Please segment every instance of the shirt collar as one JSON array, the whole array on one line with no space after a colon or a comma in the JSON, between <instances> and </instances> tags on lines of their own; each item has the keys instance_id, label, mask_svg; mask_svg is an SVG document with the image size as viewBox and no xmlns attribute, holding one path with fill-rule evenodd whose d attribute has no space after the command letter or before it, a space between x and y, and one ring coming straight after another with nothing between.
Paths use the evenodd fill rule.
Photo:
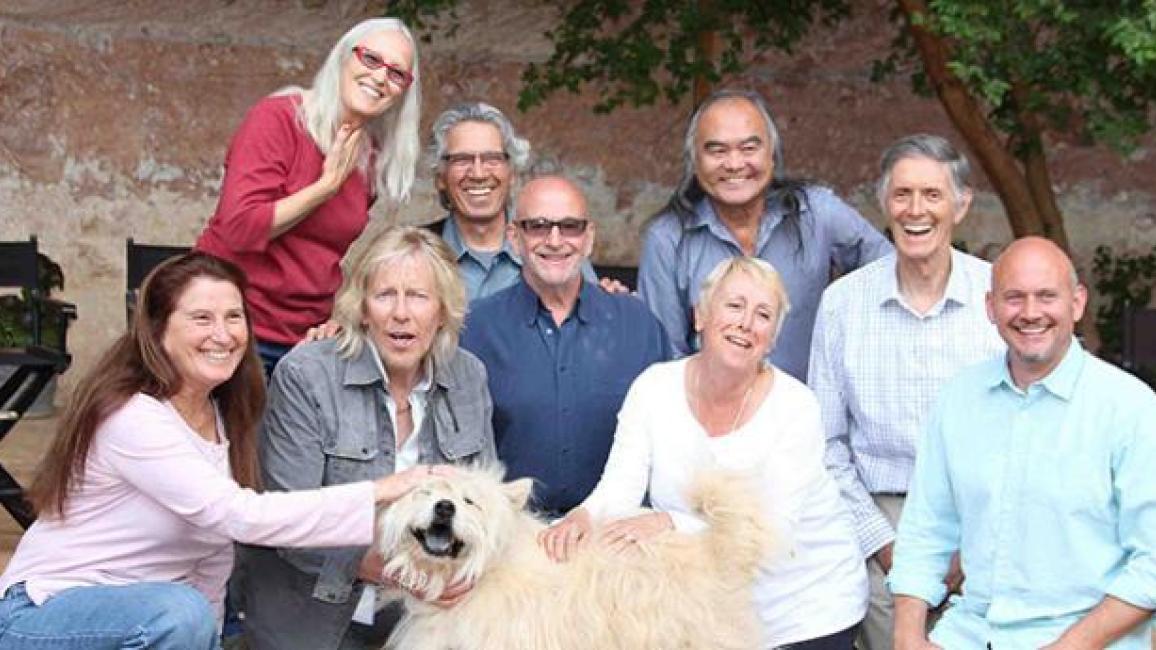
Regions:
<instances>
[{"instance_id":1,"label":"shirt collar","mask_svg":"<svg viewBox=\"0 0 1156 650\"><path fill-rule=\"evenodd\" d=\"M717 239L729 242L738 247L738 244L730 230L718 215L709 196L705 196L695 204L695 211L687 229L707 228ZM761 249L765 243L770 233L781 221L783 217L783 210L768 200L759 224L757 249ZM806 202L800 208L801 212L806 210Z\"/></svg>"},{"instance_id":2,"label":"shirt collar","mask_svg":"<svg viewBox=\"0 0 1156 650\"><path fill-rule=\"evenodd\" d=\"M1066 401L1070 401L1074 395L1080 377L1086 361L1087 354L1078 339L1073 337L1063 359L1049 374L1032 385L1039 385L1052 394ZM993 388L1004 386L1011 390L1022 393L1011 376L1007 358L1013 352L1009 350L998 364L993 364L991 373L987 379L988 385Z\"/></svg>"},{"instance_id":3,"label":"shirt collar","mask_svg":"<svg viewBox=\"0 0 1156 650\"><path fill-rule=\"evenodd\" d=\"M471 250L464 242L454 214L450 211L446 218L446 222L443 228L442 237L447 244L455 252L458 262L464 257L471 254ZM504 254L512 261L520 266L522 262L514 250L507 237L503 236L501 246L496 255Z\"/></svg>"},{"instance_id":4,"label":"shirt collar","mask_svg":"<svg viewBox=\"0 0 1156 650\"><path fill-rule=\"evenodd\" d=\"M972 293L971 286L974 279L967 274L964 265L968 262L963 258L965 254L951 247L951 267L943 297L939 303L940 308L932 310L929 314L940 311L950 302L964 307L970 302ZM878 282L872 283L878 288L877 299L881 306L892 300L903 305L903 300L898 284L898 253L893 252L884 257L888 261L879 266L885 270Z\"/></svg>"},{"instance_id":5,"label":"shirt collar","mask_svg":"<svg viewBox=\"0 0 1156 650\"><path fill-rule=\"evenodd\" d=\"M347 386L362 386L380 383L388 390L388 377L376 348L368 337L364 336L360 352L349 360L344 374L343 383ZM456 382L452 372L448 371L448 366L435 355L431 353L426 360L422 379L414 389L416 391L428 391L433 384L452 389Z\"/></svg>"},{"instance_id":6,"label":"shirt collar","mask_svg":"<svg viewBox=\"0 0 1156 650\"><path fill-rule=\"evenodd\" d=\"M524 277L520 277L518 282L514 287L514 314L518 320L532 327L536 323L542 304L536 293L525 281ZM589 322L596 313L594 304L600 297L601 288L583 280L580 289L576 305L572 312L583 323Z\"/></svg>"}]
</instances>

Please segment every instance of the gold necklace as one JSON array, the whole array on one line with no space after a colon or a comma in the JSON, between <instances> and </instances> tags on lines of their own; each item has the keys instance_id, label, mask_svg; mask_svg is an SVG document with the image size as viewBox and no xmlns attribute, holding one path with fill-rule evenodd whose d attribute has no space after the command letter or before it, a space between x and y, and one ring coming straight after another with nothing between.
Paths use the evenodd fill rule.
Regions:
<instances>
[{"instance_id":1,"label":"gold necklace","mask_svg":"<svg viewBox=\"0 0 1156 650\"><path fill-rule=\"evenodd\" d=\"M756 373L746 389L742 400L729 429L725 433L730 433L736 430L748 404L754 388L758 381L761 373L761 367ZM702 395L701 384L701 377L702 369L700 360L700 364L696 366L696 370L694 374L694 387L695 397L701 407L705 401Z\"/></svg>"}]
</instances>

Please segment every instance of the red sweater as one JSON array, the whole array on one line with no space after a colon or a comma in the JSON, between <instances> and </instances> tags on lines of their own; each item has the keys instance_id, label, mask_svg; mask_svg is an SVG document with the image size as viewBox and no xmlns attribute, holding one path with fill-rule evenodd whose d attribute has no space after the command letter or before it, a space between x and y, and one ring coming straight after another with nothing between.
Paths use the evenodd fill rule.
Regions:
<instances>
[{"instance_id":1,"label":"red sweater","mask_svg":"<svg viewBox=\"0 0 1156 650\"><path fill-rule=\"evenodd\" d=\"M296 116L299 95L265 97L251 109L233 137L225 161L225 174L217 209L196 243L196 248L233 261L247 273L249 286L246 296L256 336L263 341L292 345L303 339L307 329L329 319L341 277L339 262L352 242L361 233L368 221L368 209L373 200L362 171L354 170L337 193L285 233L270 241L275 203L319 179L325 158Z\"/></svg>"}]
</instances>

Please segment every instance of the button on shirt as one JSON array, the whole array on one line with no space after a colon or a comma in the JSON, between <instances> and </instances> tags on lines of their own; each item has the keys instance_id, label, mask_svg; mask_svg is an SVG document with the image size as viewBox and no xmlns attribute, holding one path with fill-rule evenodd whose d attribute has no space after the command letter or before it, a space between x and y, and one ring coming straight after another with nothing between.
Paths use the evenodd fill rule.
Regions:
<instances>
[{"instance_id":1,"label":"button on shirt","mask_svg":"<svg viewBox=\"0 0 1156 650\"><path fill-rule=\"evenodd\" d=\"M786 210L781 200L769 200L759 225L754 255L771 263L779 273L789 295L791 308L768 360L801 381L806 381L811 338L818 301L830 280L832 265L846 273L890 252L893 248L880 232L828 189L815 185L806 187L797 225L783 221ZM697 202L694 215L684 227L679 216L670 211L657 217L645 232L639 270L638 293L657 316L672 341L676 357L691 353L694 347L690 309L697 300L702 282L721 260L744 254L731 232L717 215L709 198Z\"/></svg>"},{"instance_id":2,"label":"button on shirt","mask_svg":"<svg viewBox=\"0 0 1156 650\"><path fill-rule=\"evenodd\" d=\"M589 282L584 282L575 308L559 327L531 289L522 280L513 286L474 304L463 331L462 346L477 355L486 365L494 408L494 429L499 458L506 464L508 478L531 477L535 479L534 505L539 511L552 515L563 514L586 498L600 477L613 439L617 413L634 378L652 363L667 359L669 343L660 325L643 303L630 296L608 294Z\"/></svg>"},{"instance_id":3,"label":"button on shirt","mask_svg":"<svg viewBox=\"0 0 1156 650\"><path fill-rule=\"evenodd\" d=\"M918 459L899 531L890 583L892 592L936 603L945 595L942 580L954 550L960 549L965 580L963 594L933 629L932 640L946 648L1035 648L1052 642L1108 594L1143 609L1156 609L1156 456L1156 395L1137 379L1087 354L1074 339L1064 359L1051 374L1022 392L1013 384L1003 355L965 371L947 385L934 412ZM1141 625L1111 647L1149 650L1149 625Z\"/></svg>"},{"instance_id":4,"label":"button on shirt","mask_svg":"<svg viewBox=\"0 0 1156 650\"><path fill-rule=\"evenodd\" d=\"M950 274L941 300L922 314L909 307L898 286L896 254L891 254L833 283L821 298L812 344L809 383L820 401L827 441L826 462L853 514L860 549L868 557L895 538L892 527L873 502L871 493L907 493L918 443L928 415L943 384L960 370L1002 352L1006 347L986 315L985 294L990 285L991 265L982 260L952 249Z\"/></svg>"}]
</instances>

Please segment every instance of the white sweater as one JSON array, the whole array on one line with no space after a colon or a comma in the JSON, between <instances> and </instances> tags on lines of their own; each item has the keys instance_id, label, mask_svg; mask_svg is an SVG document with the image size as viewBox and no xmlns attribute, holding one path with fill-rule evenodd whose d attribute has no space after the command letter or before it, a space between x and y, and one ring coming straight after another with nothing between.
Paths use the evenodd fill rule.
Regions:
<instances>
[{"instance_id":1,"label":"white sweater","mask_svg":"<svg viewBox=\"0 0 1156 650\"><path fill-rule=\"evenodd\" d=\"M727 435L711 439L690 411L685 389L686 359L653 365L633 382L619 415L614 443L599 484L583 505L598 519L632 515L649 489L652 508L670 513L679 531L695 531L704 525L691 514L685 492L698 469L712 466L752 473L761 480L767 515L780 540L779 550L763 564L754 595L764 632L764 646L770 648L832 634L857 624L865 615L868 593L865 564L855 539L851 518L823 464L824 438L817 401L808 387L776 368L773 387L748 423Z\"/></svg>"}]
</instances>

